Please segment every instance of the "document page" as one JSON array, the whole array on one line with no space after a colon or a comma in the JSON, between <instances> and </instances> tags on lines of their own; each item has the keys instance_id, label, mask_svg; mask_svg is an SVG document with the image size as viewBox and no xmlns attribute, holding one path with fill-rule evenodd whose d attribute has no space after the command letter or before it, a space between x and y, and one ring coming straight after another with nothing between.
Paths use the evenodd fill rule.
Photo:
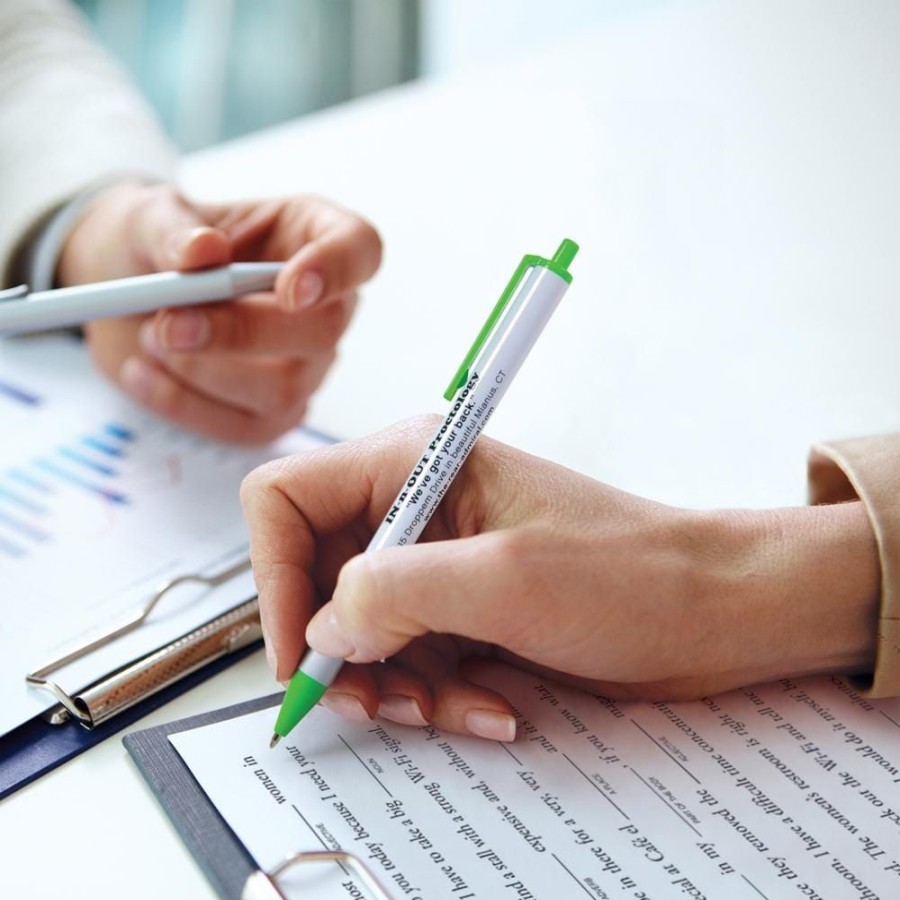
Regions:
<instances>
[{"instance_id":1,"label":"document page","mask_svg":"<svg viewBox=\"0 0 900 900\"><path fill-rule=\"evenodd\" d=\"M215 574L247 558L247 538L238 495L241 479L253 468L271 458L322 444L322 440L298 431L273 445L253 450L199 438L139 408L95 372L83 345L68 337L59 336L0 341L0 591L4 621L0 631L0 678L5 698L0 710L0 735L56 704L50 693L25 685L24 674L113 629L135 614L166 581L186 573ZM255 595L250 571L214 590L195 584L178 588L164 599L140 628L52 676L63 688L72 692L183 634Z\"/></svg>"},{"instance_id":2,"label":"document page","mask_svg":"<svg viewBox=\"0 0 900 900\"><path fill-rule=\"evenodd\" d=\"M517 709L518 737L510 746L379 721L355 724L318 708L272 751L268 746L276 712L275 708L169 737L207 794L262 869L271 868L294 851L340 847L360 857L393 898L521 899L572 898L731 900L886 900L900 896L900 701L868 702L839 677L784 681L690 703L614 702L503 669L495 680ZM357 898L369 896L349 871L329 862L296 871L282 880L292 897Z\"/></svg>"}]
</instances>

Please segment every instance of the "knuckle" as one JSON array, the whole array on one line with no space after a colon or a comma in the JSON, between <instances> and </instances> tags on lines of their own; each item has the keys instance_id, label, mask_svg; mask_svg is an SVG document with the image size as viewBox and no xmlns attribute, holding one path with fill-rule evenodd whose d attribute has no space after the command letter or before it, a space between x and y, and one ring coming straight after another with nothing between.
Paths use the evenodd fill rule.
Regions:
<instances>
[{"instance_id":1,"label":"knuckle","mask_svg":"<svg viewBox=\"0 0 900 900\"><path fill-rule=\"evenodd\" d=\"M433 433L442 423L443 419L439 414L431 413L420 413L408 419L401 423L401 427L409 434L410 438L414 438L418 439L424 436Z\"/></svg>"},{"instance_id":2,"label":"knuckle","mask_svg":"<svg viewBox=\"0 0 900 900\"><path fill-rule=\"evenodd\" d=\"M254 469L243 478L240 485L239 493L242 504L247 505L255 500L260 495L274 490L280 475L280 470L278 466L278 461L270 461Z\"/></svg>"},{"instance_id":3,"label":"knuckle","mask_svg":"<svg viewBox=\"0 0 900 900\"><path fill-rule=\"evenodd\" d=\"M133 208L133 214L140 214L140 208L143 207L153 212L157 217L157 225L163 229L169 222L168 216L173 207L181 206L181 196L175 187L169 184L153 184L143 186L141 190L136 196L137 202Z\"/></svg>"},{"instance_id":4,"label":"knuckle","mask_svg":"<svg viewBox=\"0 0 900 900\"><path fill-rule=\"evenodd\" d=\"M372 224L365 220L360 219L358 223L358 238L360 242L366 249L370 271L373 272L379 268L382 259L383 249L383 243L380 234Z\"/></svg>"},{"instance_id":5,"label":"knuckle","mask_svg":"<svg viewBox=\"0 0 900 900\"><path fill-rule=\"evenodd\" d=\"M526 529L510 529L492 534L493 544L491 551L497 570L516 578L521 578L530 568L536 557L535 539Z\"/></svg>"},{"instance_id":6,"label":"knuckle","mask_svg":"<svg viewBox=\"0 0 900 900\"><path fill-rule=\"evenodd\" d=\"M149 407L162 414L176 420L183 414L188 400L187 393L170 373L160 368L158 364L151 362L152 366L157 369L157 377L153 378L151 387L148 395L144 397L144 401Z\"/></svg>"},{"instance_id":7,"label":"knuckle","mask_svg":"<svg viewBox=\"0 0 900 900\"><path fill-rule=\"evenodd\" d=\"M257 331L256 316L243 314L245 310L232 304L225 304L217 313L216 318L218 327L213 329L214 339L218 349L224 349L238 351L246 351L254 348Z\"/></svg>"},{"instance_id":8,"label":"knuckle","mask_svg":"<svg viewBox=\"0 0 900 900\"><path fill-rule=\"evenodd\" d=\"M232 438L234 442L248 447L259 446L269 443L281 434L284 429L278 423L267 417L254 417L242 423Z\"/></svg>"},{"instance_id":9,"label":"knuckle","mask_svg":"<svg viewBox=\"0 0 900 900\"><path fill-rule=\"evenodd\" d=\"M278 414L292 413L304 406L308 396L308 392L305 382L306 366L303 362L296 360L286 360L281 364L272 389L268 396L269 411Z\"/></svg>"},{"instance_id":10,"label":"knuckle","mask_svg":"<svg viewBox=\"0 0 900 900\"><path fill-rule=\"evenodd\" d=\"M347 296L322 308L321 317L321 343L328 347L336 345L350 323L355 304L353 297Z\"/></svg>"}]
</instances>

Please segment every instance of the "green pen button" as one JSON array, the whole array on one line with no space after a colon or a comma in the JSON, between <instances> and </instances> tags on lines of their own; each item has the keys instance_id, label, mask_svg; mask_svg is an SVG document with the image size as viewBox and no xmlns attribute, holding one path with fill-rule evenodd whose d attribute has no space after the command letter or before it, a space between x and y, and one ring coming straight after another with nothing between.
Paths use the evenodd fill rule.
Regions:
<instances>
[{"instance_id":1,"label":"green pen button","mask_svg":"<svg viewBox=\"0 0 900 900\"><path fill-rule=\"evenodd\" d=\"M570 239L564 239L557 250L550 262L553 269L565 279L567 283L571 283L572 277L568 270L569 265L571 264L579 249L579 245Z\"/></svg>"},{"instance_id":2,"label":"green pen button","mask_svg":"<svg viewBox=\"0 0 900 900\"><path fill-rule=\"evenodd\" d=\"M448 401L468 382L470 366L494 329L503 312L529 269L538 266L550 269L570 285L572 276L568 269L579 249L578 244L569 239L563 239L552 259L548 259L535 255L525 255L503 291L443 395Z\"/></svg>"}]
</instances>

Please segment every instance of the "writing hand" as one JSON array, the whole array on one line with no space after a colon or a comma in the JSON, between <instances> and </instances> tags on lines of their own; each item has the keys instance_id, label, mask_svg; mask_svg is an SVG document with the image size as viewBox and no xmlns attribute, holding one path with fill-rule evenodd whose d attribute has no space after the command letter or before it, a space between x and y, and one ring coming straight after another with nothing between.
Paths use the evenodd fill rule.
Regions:
<instances>
[{"instance_id":1,"label":"writing hand","mask_svg":"<svg viewBox=\"0 0 900 900\"><path fill-rule=\"evenodd\" d=\"M858 671L873 664L879 564L871 529L861 503L776 510L701 512L671 508L623 492L488 439L480 440L417 545L362 553L434 428L434 422L416 421L369 438L264 466L246 479L242 492L269 659L279 681L291 678L307 642L320 653L349 660L322 703L357 719L379 714L406 724L432 723L442 729L509 741L516 731L511 706L483 680L482 659L489 657L611 697L687 699L771 678L823 671Z\"/></svg>"},{"instance_id":2,"label":"writing hand","mask_svg":"<svg viewBox=\"0 0 900 900\"><path fill-rule=\"evenodd\" d=\"M192 203L168 185L149 185L127 182L108 187L93 200L65 243L56 275L63 286L164 270L189 270L241 261L286 261L273 291L222 303L93 322L85 327L91 355L102 372L143 404L183 426L217 438L248 444L266 442L297 424L335 356L337 342L351 319L356 300L356 288L373 274L380 262L381 244L377 233L363 219L326 200L309 196L215 204Z\"/></svg>"}]
</instances>

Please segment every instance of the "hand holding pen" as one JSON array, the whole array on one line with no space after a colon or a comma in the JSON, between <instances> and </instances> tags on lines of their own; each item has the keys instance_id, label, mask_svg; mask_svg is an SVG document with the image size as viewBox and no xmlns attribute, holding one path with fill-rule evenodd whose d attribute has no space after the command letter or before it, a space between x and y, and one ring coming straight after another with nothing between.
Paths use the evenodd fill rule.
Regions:
<instances>
[{"instance_id":1,"label":"hand holding pen","mask_svg":"<svg viewBox=\"0 0 900 900\"><path fill-rule=\"evenodd\" d=\"M357 721L375 718L498 740L513 740L518 729L514 709L495 687L498 667L513 666L611 698L694 699L752 683L819 672L866 672L874 665L879 563L867 515L860 501L805 508L706 511L674 508L629 494L482 436L416 545L367 550L405 482L444 421L430 416L368 437L263 467L247 478L242 493L270 665L280 682L294 681L298 662L319 658L345 661L320 703Z\"/></svg>"},{"instance_id":2,"label":"hand holding pen","mask_svg":"<svg viewBox=\"0 0 900 900\"><path fill-rule=\"evenodd\" d=\"M568 268L578 249L572 241L564 240L551 260L531 255L523 258L444 395L452 404L450 411L422 451L369 542L366 553L415 544L439 506L483 430L572 281ZM340 671L344 654L324 654L312 649L307 652L291 680L275 726L273 745L290 731L322 697Z\"/></svg>"},{"instance_id":3,"label":"hand holding pen","mask_svg":"<svg viewBox=\"0 0 900 900\"><path fill-rule=\"evenodd\" d=\"M301 421L309 398L321 381L334 357L335 346L352 316L358 287L374 273L380 261L380 239L363 219L324 199L300 196L281 199L194 204L170 186L124 182L105 189L95 197L68 236L59 261L56 283L62 287L172 270L185 272L247 261L284 263L273 289L228 302L121 317L113 306L107 318L87 323L85 330L91 355L102 372L148 408L188 428L215 437L243 443L261 443L273 438Z\"/></svg>"}]
</instances>

